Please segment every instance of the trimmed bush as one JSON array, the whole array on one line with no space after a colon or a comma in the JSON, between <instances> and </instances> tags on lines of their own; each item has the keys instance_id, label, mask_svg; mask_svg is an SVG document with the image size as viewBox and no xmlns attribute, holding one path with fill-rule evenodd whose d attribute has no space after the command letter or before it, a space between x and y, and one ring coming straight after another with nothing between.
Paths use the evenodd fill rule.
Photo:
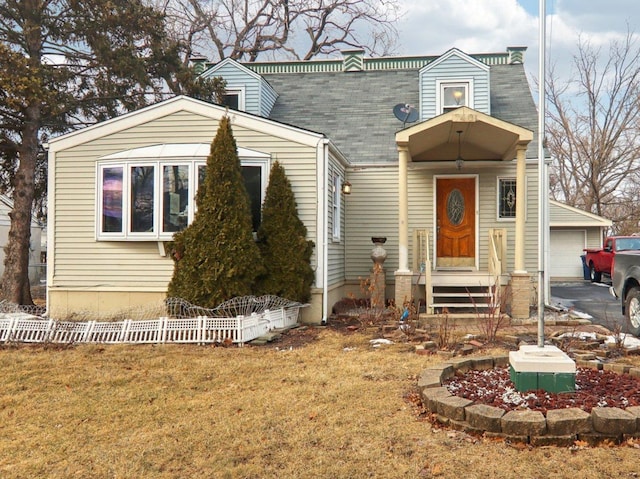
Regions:
<instances>
[{"instance_id":1,"label":"trimmed bush","mask_svg":"<svg viewBox=\"0 0 640 479\"><path fill-rule=\"evenodd\" d=\"M314 278L314 272L310 263L315 243L306 239L307 229L299 218L294 193L283 168L277 160L272 167L262 210L262 222L258 232L258 242L267 273L259 279L258 291L262 294L271 294L283 297L294 301L305 302L309 301L311 288Z\"/></svg>"},{"instance_id":2,"label":"trimmed bush","mask_svg":"<svg viewBox=\"0 0 640 479\"><path fill-rule=\"evenodd\" d=\"M196 200L197 210L193 223L175 235L171 250L174 261L174 273L168 289L168 297L179 297L199 306L211 308L233 297L253 294L256 279L263 271L259 250L253 237L249 198L245 187L235 140L232 133L229 117L224 117L221 121L207 160L205 180L199 188Z\"/></svg>"}]
</instances>

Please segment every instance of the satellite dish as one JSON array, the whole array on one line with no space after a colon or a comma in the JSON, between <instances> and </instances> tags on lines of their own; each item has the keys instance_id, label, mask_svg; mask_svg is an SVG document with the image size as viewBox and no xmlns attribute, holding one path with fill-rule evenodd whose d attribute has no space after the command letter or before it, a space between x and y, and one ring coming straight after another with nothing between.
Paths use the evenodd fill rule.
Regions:
<instances>
[{"instance_id":1,"label":"satellite dish","mask_svg":"<svg viewBox=\"0 0 640 479\"><path fill-rule=\"evenodd\" d=\"M394 114L397 119L403 122L403 128L406 123L412 123L418 120L418 112L416 108L408 104L401 103L396 105L393 109Z\"/></svg>"}]
</instances>

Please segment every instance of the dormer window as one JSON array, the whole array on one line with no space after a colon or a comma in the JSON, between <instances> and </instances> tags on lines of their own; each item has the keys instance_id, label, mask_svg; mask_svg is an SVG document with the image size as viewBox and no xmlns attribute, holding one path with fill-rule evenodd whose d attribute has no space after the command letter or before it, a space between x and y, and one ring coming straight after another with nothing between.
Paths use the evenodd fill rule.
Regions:
<instances>
[{"instance_id":1,"label":"dormer window","mask_svg":"<svg viewBox=\"0 0 640 479\"><path fill-rule=\"evenodd\" d=\"M245 107L244 102L244 88L227 88L222 98L222 105L230 107L229 109L240 111L244 111Z\"/></svg>"},{"instance_id":2,"label":"dormer window","mask_svg":"<svg viewBox=\"0 0 640 479\"><path fill-rule=\"evenodd\" d=\"M466 81L462 82L446 82L439 82L440 86L439 91L440 113L446 113L463 106L472 107L470 82Z\"/></svg>"}]
</instances>

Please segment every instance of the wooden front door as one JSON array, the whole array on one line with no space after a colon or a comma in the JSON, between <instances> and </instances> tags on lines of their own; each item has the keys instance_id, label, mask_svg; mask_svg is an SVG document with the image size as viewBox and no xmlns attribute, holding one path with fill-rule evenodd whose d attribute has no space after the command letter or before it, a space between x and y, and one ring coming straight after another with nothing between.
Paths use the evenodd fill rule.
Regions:
<instances>
[{"instance_id":1,"label":"wooden front door","mask_svg":"<svg viewBox=\"0 0 640 479\"><path fill-rule=\"evenodd\" d=\"M475 178L437 178L436 186L436 267L466 268L475 267L476 231Z\"/></svg>"}]
</instances>

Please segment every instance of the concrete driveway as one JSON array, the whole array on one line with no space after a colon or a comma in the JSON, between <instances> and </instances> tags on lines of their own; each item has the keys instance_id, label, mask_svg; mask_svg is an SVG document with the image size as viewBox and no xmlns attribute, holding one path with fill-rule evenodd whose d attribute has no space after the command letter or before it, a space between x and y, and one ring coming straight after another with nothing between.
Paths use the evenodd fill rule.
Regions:
<instances>
[{"instance_id":1,"label":"concrete driveway","mask_svg":"<svg viewBox=\"0 0 640 479\"><path fill-rule=\"evenodd\" d=\"M591 321L595 324L601 325L612 331L614 330L616 325L622 326L622 331L625 331L625 321L621 311L621 306L620 301L612 296L609 292L609 288L610 284L602 283L578 282L574 283L551 283L551 304L588 314L592 317Z\"/></svg>"}]
</instances>

